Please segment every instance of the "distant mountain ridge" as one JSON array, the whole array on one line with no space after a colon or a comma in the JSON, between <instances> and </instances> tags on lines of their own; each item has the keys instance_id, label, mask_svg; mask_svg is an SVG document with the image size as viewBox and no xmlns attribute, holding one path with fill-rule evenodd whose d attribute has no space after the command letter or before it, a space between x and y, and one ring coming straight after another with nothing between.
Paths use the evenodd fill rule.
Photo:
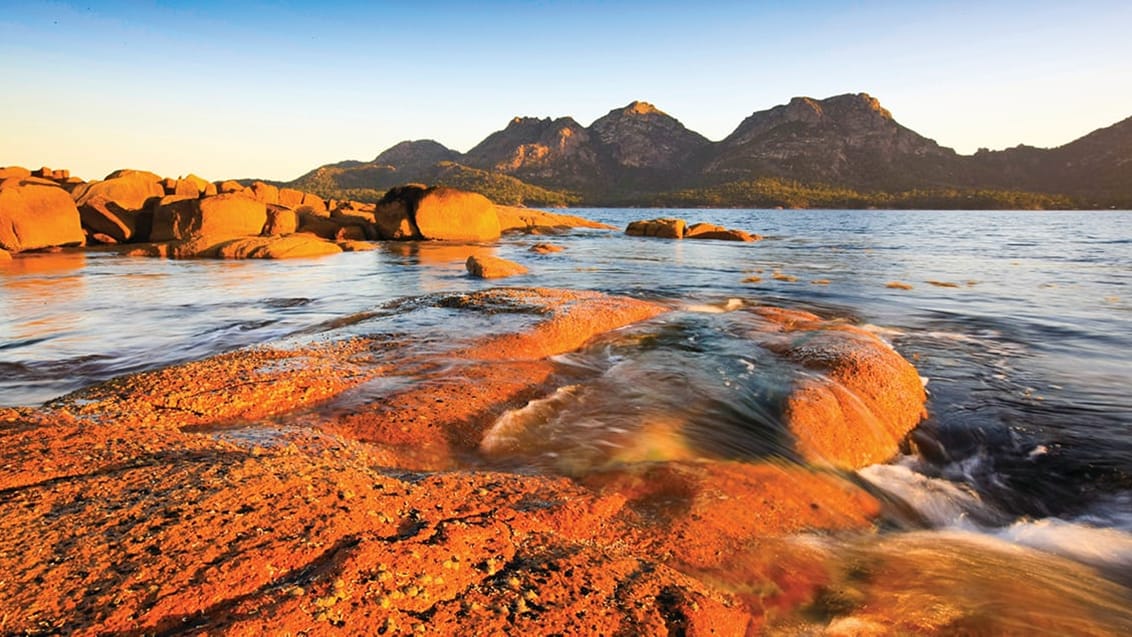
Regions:
<instances>
[{"instance_id":1,"label":"distant mountain ridge","mask_svg":"<svg viewBox=\"0 0 1132 637\"><path fill-rule=\"evenodd\" d=\"M398 184L460 178L460 185L510 203L541 205L654 205L676 198L687 205L744 205L752 188L859 192L864 205L888 194L929 192L959 200L990 191L1010 191L1010 202L1028 207L1081 205L1100 206L1132 204L1132 117L1052 150L1024 147L962 155L902 125L874 97L861 92L818 100L802 96L745 118L724 140L713 142L647 102L636 101L605 114L586 128L570 117L550 118L516 117L464 154L431 140L404 141L388 149L369 162L346 161L318 168L287 184L326 195L379 193ZM1048 197L1019 198L1018 192Z\"/></svg>"}]
</instances>

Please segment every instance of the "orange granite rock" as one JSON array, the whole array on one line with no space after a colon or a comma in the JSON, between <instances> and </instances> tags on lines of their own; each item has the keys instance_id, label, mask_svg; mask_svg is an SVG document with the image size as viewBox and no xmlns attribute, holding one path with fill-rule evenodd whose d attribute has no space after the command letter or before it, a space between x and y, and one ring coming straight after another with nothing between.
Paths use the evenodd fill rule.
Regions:
<instances>
[{"instance_id":1,"label":"orange granite rock","mask_svg":"<svg viewBox=\"0 0 1132 637\"><path fill-rule=\"evenodd\" d=\"M788 464L710 460L628 464L577 479L501 472L477 452L485 430L498 416L555 386L556 354L573 351L600 333L657 316L668 307L599 293L538 289L499 289L407 299L325 326L329 330L170 368L122 377L54 401L42 409L0 409L0 591L0 629L11 633L410 634L418 632L484 634L754 634L783 613L815 604L837 579L825 553L792 537L800 533L869 533L880 505L836 473ZM776 322L762 333L775 338L795 337ZM418 327L410 335L401 327L405 318Z\"/></svg>"},{"instance_id":2,"label":"orange granite rock","mask_svg":"<svg viewBox=\"0 0 1132 637\"><path fill-rule=\"evenodd\" d=\"M466 268L471 276L484 279L504 278L528 273L528 269L524 266L515 262L492 256L484 256L470 255L466 261Z\"/></svg>"},{"instance_id":3,"label":"orange granite rock","mask_svg":"<svg viewBox=\"0 0 1132 637\"><path fill-rule=\"evenodd\" d=\"M68 246L81 245L84 241L78 209L67 192L53 183L43 185L30 181L35 178L11 178L0 183L0 249L16 252L56 246Z\"/></svg>"}]
</instances>

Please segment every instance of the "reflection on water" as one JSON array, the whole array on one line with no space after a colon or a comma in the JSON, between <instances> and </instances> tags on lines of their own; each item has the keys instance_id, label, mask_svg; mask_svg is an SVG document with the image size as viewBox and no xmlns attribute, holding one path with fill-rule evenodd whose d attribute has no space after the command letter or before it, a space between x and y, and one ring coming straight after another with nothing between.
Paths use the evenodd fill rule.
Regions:
<instances>
[{"instance_id":1,"label":"reflection on water","mask_svg":"<svg viewBox=\"0 0 1132 637\"><path fill-rule=\"evenodd\" d=\"M671 301L685 308L653 322L604 336L560 360L558 391L501 416L483 443L483 452L499 466L575 474L617 463L706 457L749 460L790 454L782 442L777 403L796 370L764 352L736 325L746 304L780 305L867 326L890 341L928 378L930 418L913 434L901 463L865 469L858 478L886 502L886 525L905 532L883 535L862 549L837 547L844 578L830 616L868 628L868 609L898 607L911 616L952 617L955 632L994 634L1049 620L1046 630L1075 632L1074 613L1112 627L1130 600L1079 564L1125 585L1132 562L1132 429L1132 244L1125 237L1132 213L1080 213L696 210L683 216L760 233L768 238L755 244L655 240L590 229L548 237L506 237L495 245L387 244L377 251L282 262L132 259L97 253L22 255L0 267L0 405L35 404L119 374L150 369L333 325L364 327L376 315L407 339L441 338L455 328L465 337L500 326L505 316L455 324L442 308L405 314L390 301L436 292L467 292L499 284L468 278L463 263L470 254L493 254L529 265L532 274L507 284L589 289ZM1020 590L1016 609L995 608L978 615L981 586ZM592 210L579 213L621 227L628 221L673 211ZM1049 596L998 575L1021 563L1049 584ZM402 387L403 378L360 388L342 401L371 401ZM528 252L536 240L565 248L549 255ZM891 586L914 575L919 579L901 585L918 593L901 599ZM1044 604L1051 616L1039 621L1022 607ZM984 623L995 612L1015 624ZM912 289L887 288L888 281L906 281ZM1076 594L1064 572L1082 582ZM1009 552L1023 545L1044 551Z\"/></svg>"}]
</instances>

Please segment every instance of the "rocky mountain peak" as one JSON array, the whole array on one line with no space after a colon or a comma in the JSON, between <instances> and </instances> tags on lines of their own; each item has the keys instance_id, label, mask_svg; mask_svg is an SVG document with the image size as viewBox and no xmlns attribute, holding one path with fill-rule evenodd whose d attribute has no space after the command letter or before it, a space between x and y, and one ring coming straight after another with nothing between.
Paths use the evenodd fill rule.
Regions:
<instances>
[{"instance_id":1,"label":"rocky mountain peak","mask_svg":"<svg viewBox=\"0 0 1132 637\"><path fill-rule=\"evenodd\" d=\"M707 168L713 174L744 174L761 173L828 183L875 184L898 187L931 182L932 175L955 173L954 152L940 147L932 140L921 136L897 123L877 99L865 93L839 95L821 100L805 97L795 97L786 104L752 114L739 125L734 132L721 142L719 152Z\"/></svg>"},{"instance_id":2,"label":"rocky mountain peak","mask_svg":"<svg viewBox=\"0 0 1132 637\"><path fill-rule=\"evenodd\" d=\"M614 109L591 124L589 129L608 150L615 163L625 167L668 170L679 166L698 151L711 143L703 136L688 129L680 122L647 102L635 101L622 108Z\"/></svg>"},{"instance_id":3,"label":"rocky mountain peak","mask_svg":"<svg viewBox=\"0 0 1132 637\"><path fill-rule=\"evenodd\" d=\"M653 114L666 115L664 113L648 102L640 101L634 101L622 109L622 112L628 115L642 115Z\"/></svg>"}]
</instances>

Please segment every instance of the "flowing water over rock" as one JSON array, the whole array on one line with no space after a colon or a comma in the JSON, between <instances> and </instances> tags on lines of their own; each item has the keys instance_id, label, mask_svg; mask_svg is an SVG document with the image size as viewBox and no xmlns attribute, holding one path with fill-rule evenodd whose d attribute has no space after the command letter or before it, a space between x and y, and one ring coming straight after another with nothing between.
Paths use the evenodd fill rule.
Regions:
<instances>
[{"instance_id":1,"label":"flowing water over rock","mask_svg":"<svg viewBox=\"0 0 1132 637\"><path fill-rule=\"evenodd\" d=\"M536 309L503 299L484 313L460 313L461 295L493 287L464 274L468 254L494 254L525 264L532 272L507 284L595 290L659 302L670 312L600 336L583 347L554 356L519 405L486 417L486 434L460 463L522 474L567 475L586 484L616 484L646 519L669 520L669 507L704 507L681 486L696 483L695 462L812 464L795 443L785 406L790 389L816 373L777 350L757 310L773 306L817 314L829 328L855 326L889 341L927 381L928 417L907 437L895 461L844 472L884 503L879 534L798 535L787 554L818 555L831 580L804 610L768 620L765 631L878 634L898 616L902 631L1119 633L1129 627L1132 560L1132 315L1132 243L1125 235L1132 213L1086 213L834 211L686 211L684 217L757 232L768 239L752 244L659 240L585 229L545 239L566 249L542 255L527 251L536 238L506 237L496 246L401 244L323 259L270 263L128 259L100 253L27 255L0 265L0 405L34 405L111 378L268 342L316 343L325 332L381 338L399 353L387 370L309 411L306 420L340 419L340 431L363 431L365 407L445 382L459 389L486 379L470 349L452 343L505 333ZM214 429L227 439L269 445L280 428L302 427L301 419ZM711 567L719 580L737 586L743 571L684 554L685 571ZM595 210L579 214L618 225L671 212ZM645 483L676 485L633 500L633 478L609 476L635 465Z\"/></svg>"}]
</instances>

